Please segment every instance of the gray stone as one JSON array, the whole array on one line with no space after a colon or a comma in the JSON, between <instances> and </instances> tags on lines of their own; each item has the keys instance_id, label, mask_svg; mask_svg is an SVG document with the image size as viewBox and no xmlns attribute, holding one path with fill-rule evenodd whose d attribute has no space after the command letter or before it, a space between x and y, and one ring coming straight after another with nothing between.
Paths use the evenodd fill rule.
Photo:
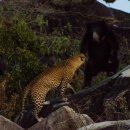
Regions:
<instances>
[{"instance_id":1,"label":"gray stone","mask_svg":"<svg viewBox=\"0 0 130 130\"><path fill-rule=\"evenodd\" d=\"M82 114L80 114L76 112L71 108L67 106L63 106L65 107L62 107L57 110L51 114L46 118L42 121L33 126L29 129L27 130L75 130L82 127L83 126L88 125L94 123L92 119L86 115Z\"/></svg>"},{"instance_id":2,"label":"gray stone","mask_svg":"<svg viewBox=\"0 0 130 130\"><path fill-rule=\"evenodd\" d=\"M6 118L2 116L0 116L0 130L25 130L19 126L15 123Z\"/></svg>"}]
</instances>

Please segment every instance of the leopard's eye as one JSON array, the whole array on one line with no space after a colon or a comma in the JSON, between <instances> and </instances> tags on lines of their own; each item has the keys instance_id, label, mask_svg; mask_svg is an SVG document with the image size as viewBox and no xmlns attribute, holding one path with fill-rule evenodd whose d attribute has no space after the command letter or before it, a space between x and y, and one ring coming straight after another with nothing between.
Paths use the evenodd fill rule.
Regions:
<instances>
[{"instance_id":1,"label":"leopard's eye","mask_svg":"<svg viewBox=\"0 0 130 130\"><path fill-rule=\"evenodd\" d=\"M81 61L85 61L85 57L83 56L81 56Z\"/></svg>"}]
</instances>

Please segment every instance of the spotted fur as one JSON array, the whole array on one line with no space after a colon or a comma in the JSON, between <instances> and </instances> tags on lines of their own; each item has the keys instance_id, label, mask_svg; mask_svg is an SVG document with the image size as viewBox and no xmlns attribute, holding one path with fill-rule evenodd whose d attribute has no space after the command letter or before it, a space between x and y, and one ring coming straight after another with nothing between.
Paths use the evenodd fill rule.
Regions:
<instances>
[{"instance_id":1,"label":"spotted fur","mask_svg":"<svg viewBox=\"0 0 130 130\"><path fill-rule=\"evenodd\" d=\"M23 99L22 108L22 112L24 109L25 100L28 94L30 93L31 96L34 103L35 108L34 106L33 114L38 121L41 121L41 118L38 117L38 114L41 110L47 94L50 89L57 87L61 85L61 96L64 97L64 91L66 88L68 83L69 83L73 76L76 70L85 62L85 58L84 54L80 54L82 53L78 54L77 54L62 62L49 69L45 72L44 72L39 75L26 87Z\"/></svg>"}]
</instances>

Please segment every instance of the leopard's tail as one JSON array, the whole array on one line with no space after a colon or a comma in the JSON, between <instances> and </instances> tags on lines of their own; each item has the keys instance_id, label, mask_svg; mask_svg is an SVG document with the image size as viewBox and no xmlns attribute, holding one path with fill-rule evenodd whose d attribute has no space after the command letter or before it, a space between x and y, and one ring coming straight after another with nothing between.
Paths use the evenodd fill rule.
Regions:
<instances>
[{"instance_id":1,"label":"leopard's tail","mask_svg":"<svg viewBox=\"0 0 130 130\"><path fill-rule=\"evenodd\" d=\"M17 122L19 125L23 117L25 110L25 102L30 90L29 86L28 85L25 89L24 94L22 100L22 109L20 113L19 117L17 121Z\"/></svg>"},{"instance_id":2,"label":"leopard's tail","mask_svg":"<svg viewBox=\"0 0 130 130\"><path fill-rule=\"evenodd\" d=\"M25 112L24 111L25 106L25 102L30 90L29 86L28 85L25 89L22 101L22 109L21 113Z\"/></svg>"}]
</instances>

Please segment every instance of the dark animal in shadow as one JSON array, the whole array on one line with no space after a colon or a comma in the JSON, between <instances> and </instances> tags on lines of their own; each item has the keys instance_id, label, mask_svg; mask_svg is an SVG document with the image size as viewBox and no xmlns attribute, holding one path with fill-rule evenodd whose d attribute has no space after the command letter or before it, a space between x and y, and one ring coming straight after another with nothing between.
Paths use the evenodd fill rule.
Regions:
<instances>
[{"instance_id":1,"label":"dark animal in shadow","mask_svg":"<svg viewBox=\"0 0 130 130\"><path fill-rule=\"evenodd\" d=\"M83 88L89 86L91 86L91 82L92 78L98 74L98 73L103 71L107 72L107 75L110 76L116 73L119 65L118 55L119 45L116 38L115 34L113 32L104 21L97 21L88 24L86 30L86 32L82 40L80 48L80 52L81 52L88 55L88 61L86 62L84 74L84 84Z\"/></svg>"}]
</instances>

